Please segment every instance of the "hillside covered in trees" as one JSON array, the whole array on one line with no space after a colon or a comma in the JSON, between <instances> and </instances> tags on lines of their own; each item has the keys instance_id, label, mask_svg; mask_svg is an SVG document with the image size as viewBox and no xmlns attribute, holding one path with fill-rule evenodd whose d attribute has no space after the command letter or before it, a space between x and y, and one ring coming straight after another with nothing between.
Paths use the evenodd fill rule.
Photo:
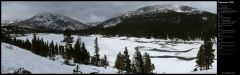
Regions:
<instances>
[{"instance_id":1,"label":"hillside covered in trees","mask_svg":"<svg viewBox=\"0 0 240 75\"><path fill-rule=\"evenodd\" d=\"M190 40L198 38L204 39L202 38L206 36L212 38L216 37L217 32L216 29L216 14L211 13L207 12L197 13L189 13L170 11L170 10L167 12L162 12L148 13L140 15L134 15L130 17L121 17L122 22L121 22L115 26L105 28L100 26L86 30L85 30L81 32L85 34L90 33L90 34L94 33L98 33L110 36L114 36L117 35L122 36L126 36L145 37L150 38L150 37L167 39L168 38L177 38L185 40Z\"/></svg>"}]
</instances>

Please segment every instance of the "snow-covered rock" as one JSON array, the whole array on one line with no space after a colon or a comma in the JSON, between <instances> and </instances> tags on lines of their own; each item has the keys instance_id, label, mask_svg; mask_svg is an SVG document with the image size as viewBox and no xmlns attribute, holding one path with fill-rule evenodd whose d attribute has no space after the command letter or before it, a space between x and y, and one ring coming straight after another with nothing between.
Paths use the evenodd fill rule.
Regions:
<instances>
[{"instance_id":1,"label":"snow-covered rock","mask_svg":"<svg viewBox=\"0 0 240 75\"><path fill-rule=\"evenodd\" d=\"M201 18L204 20L206 20L209 19L205 16Z\"/></svg>"}]
</instances>

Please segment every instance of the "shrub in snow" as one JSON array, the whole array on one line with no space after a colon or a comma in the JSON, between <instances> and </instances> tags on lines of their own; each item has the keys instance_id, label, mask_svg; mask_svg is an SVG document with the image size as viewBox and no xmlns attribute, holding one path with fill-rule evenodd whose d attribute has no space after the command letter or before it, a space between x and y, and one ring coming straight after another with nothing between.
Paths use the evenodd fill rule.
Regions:
<instances>
[{"instance_id":1,"label":"shrub in snow","mask_svg":"<svg viewBox=\"0 0 240 75\"><path fill-rule=\"evenodd\" d=\"M11 45L5 47L8 47L6 48L13 49Z\"/></svg>"},{"instance_id":2,"label":"shrub in snow","mask_svg":"<svg viewBox=\"0 0 240 75\"><path fill-rule=\"evenodd\" d=\"M23 69L25 68L19 68L16 72L15 70L13 74L32 74L30 71L26 70Z\"/></svg>"},{"instance_id":3,"label":"shrub in snow","mask_svg":"<svg viewBox=\"0 0 240 75\"><path fill-rule=\"evenodd\" d=\"M83 73L79 70L79 66L77 64L76 69L73 69L73 74L81 74Z\"/></svg>"},{"instance_id":4,"label":"shrub in snow","mask_svg":"<svg viewBox=\"0 0 240 75\"><path fill-rule=\"evenodd\" d=\"M97 72L92 72L89 74L100 74Z\"/></svg>"},{"instance_id":5,"label":"shrub in snow","mask_svg":"<svg viewBox=\"0 0 240 75\"><path fill-rule=\"evenodd\" d=\"M195 68L194 67L194 71L197 71L199 69Z\"/></svg>"}]
</instances>

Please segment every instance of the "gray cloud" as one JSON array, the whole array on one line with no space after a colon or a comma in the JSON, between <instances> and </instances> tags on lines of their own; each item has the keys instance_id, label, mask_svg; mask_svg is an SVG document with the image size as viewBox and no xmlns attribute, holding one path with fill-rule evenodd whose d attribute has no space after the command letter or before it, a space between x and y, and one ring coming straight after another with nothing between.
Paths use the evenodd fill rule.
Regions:
<instances>
[{"instance_id":1,"label":"gray cloud","mask_svg":"<svg viewBox=\"0 0 240 75\"><path fill-rule=\"evenodd\" d=\"M216 1L191 1L193 2L187 1L180 1L176 2L170 1L137 1L139 2L133 1L126 1L128 2L120 1L90 1L92 2L84 1L61 1L63 2L57 1L58 2L50 1L45 1L47 2L42 1L36 2L38 1L29 2L31 1L21 1L23 2L17 1L3 1L2 4L2 10L1 14L2 16L2 20L7 19L25 19L29 18L38 13L45 12L64 14L67 16L85 23L90 22L103 21L112 17L114 17L122 14L128 11L136 9L142 7L152 5L163 4L170 3L174 3L184 5L188 5L199 9L208 11L214 13L218 12L217 11L217 5Z\"/></svg>"}]
</instances>

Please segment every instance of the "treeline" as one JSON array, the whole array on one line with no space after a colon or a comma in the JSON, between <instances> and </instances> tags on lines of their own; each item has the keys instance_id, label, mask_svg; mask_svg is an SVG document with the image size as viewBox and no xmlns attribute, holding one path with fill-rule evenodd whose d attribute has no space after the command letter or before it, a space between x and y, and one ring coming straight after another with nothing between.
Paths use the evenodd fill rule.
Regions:
<instances>
[{"instance_id":1,"label":"treeline","mask_svg":"<svg viewBox=\"0 0 240 75\"><path fill-rule=\"evenodd\" d=\"M216 15L208 12L202 12L201 14L191 13L182 13L171 11L166 12L168 13L162 12L158 12L142 14L143 15L133 15L129 17L123 17L121 18L121 22L115 26L111 27L104 28L100 26L95 27L88 29L80 31L85 34L89 33L90 34L100 34L109 36L113 36L117 35L122 36L130 36L139 37L152 38L150 37L165 39L170 38L168 39L176 38L186 40L191 40L200 38L201 39L206 36L212 38L216 37L217 33L216 28L217 30L217 22Z\"/></svg>"},{"instance_id":2,"label":"treeline","mask_svg":"<svg viewBox=\"0 0 240 75\"><path fill-rule=\"evenodd\" d=\"M96 38L94 42L95 46L94 45L95 51L93 56L90 56L90 55L88 51L85 46L84 42L82 43L80 38L78 38L74 46L75 47L72 47L73 37L71 37L72 33L70 29L69 31L68 29L64 31L64 37L63 42L66 42L65 49L66 50L64 58L65 58L65 59L64 63L70 65L72 65L69 62L70 59L73 59L74 63L80 63L92 65L98 66L105 67L109 65L109 63L105 54L104 57L100 58L99 50L100 52L100 50L98 46L98 39Z\"/></svg>"},{"instance_id":3,"label":"treeline","mask_svg":"<svg viewBox=\"0 0 240 75\"><path fill-rule=\"evenodd\" d=\"M47 57L51 60L55 61L56 59L54 58L58 55L63 56L65 64L74 66L73 63L70 63L70 59L71 60L75 63L91 65L102 67L106 67L109 66L109 61L107 60L107 56L105 55L101 58L99 57L101 57L99 53L100 50L98 46L98 40L96 37L94 42L95 46L95 51L93 56L90 56L90 55L85 46L84 42L83 41L82 43L80 38L78 38L74 46L72 47L71 43L73 42L72 39L73 39L71 36L69 32L65 32L64 35L64 42L66 42L66 44L65 46L57 44L57 42L55 45L53 41L51 41L49 45L48 41L44 42L42 38L40 39L39 39L34 32L33 37L33 38L30 43L30 41L28 39L24 41L25 40L15 39L17 38L11 39L13 38L8 35L10 34L2 33L1 38L2 36L2 41L8 43L22 48L30 51L34 53L35 54L45 57ZM145 73L145 74L149 73L153 73L152 71L154 70L154 66L151 62L149 55L149 54L146 53L142 56L140 52L137 47L134 55L132 61L130 60L127 48L126 47L123 55L120 51L119 54L118 54L115 62L115 66L119 71L119 73L136 74ZM73 69L73 73L76 74L80 74L82 73L79 69L80 66L78 65L77 64L76 69Z\"/></svg>"},{"instance_id":4,"label":"treeline","mask_svg":"<svg viewBox=\"0 0 240 75\"><path fill-rule=\"evenodd\" d=\"M1 32L1 41L4 42L14 45L20 47L24 49L29 49L27 50L31 49L31 44L29 40L28 39L24 41L25 40L15 39L17 38L12 38L9 34Z\"/></svg>"},{"instance_id":5,"label":"treeline","mask_svg":"<svg viewBox=\"0 0 240 75\"><path fill-rule=\"evenodd\" d=\"M44 42L43 38L39 39L39 37L38 36L37 38L35 32L33 38L30 43L29 39L24 40L18 39L15 38L17 37L12 38L12 37L9 36L11 35L4 33L2 33L1 38L2 36L2 41L8 43L19 47L30 51L35 54L45 57L47 57L52 60L55 60L55 56L58 55L64 55L65 50L64 49L63 45L60 45L56 43L55 45L53 42L53 41L49 44L48 40L47 42Z\"/></svg>"},{"instance_id":6,"label":"treeline","mask_svg":"<svg viewBox=\"0 0 240 75\"><path fill-rule=\"evenodd\" d=\"M48 40L47 42L44 42L43 38L39 39L39 36L38 38L34 32L34 34L33 38L31 41L31 43L28 39L26 40L16 39L16 37L12 38L9 34L5 33L2 32L2 36L1 34L2 40L0 41L4 42L17 46L30 51L35 54L45 57L49 58L49 59L54 61L56 60L56 56L60 55L61 56L65 59L64 63L68 65L73 65L75 64L71 63L70 62L71 59L74 63L85 64L93 65L98 66L105 67L109 65L109 63L105 54L102 58L100 58L98 45L97 44L97 39L96 37L95 44L96 51L94 56L90 56L90 54L86 48L84 43L83 41L82 43L80 38L78 38L73 48L71 44L69 43L74 41L67 41L65 46L55 43L55 45L53 41L52 40L49 44ZM66 34L65 35L66 37ZM71 38L71 35L70 36Z\"/></svg>"},{"instance_id":7,"label":"treeline","mask_svg":"<svg viewBox=\"0 0 240 75\"><path fill-rule=\"evenodd\" d=\"M65 31L56 30L48 29L47 30L41 29L37 29L22 27L18 27L18 25L11 25L7 26L3 26L1 27L3 32L7 33L11 34L9 33L20 34L33 33L33 32L38 33L56 33L61 34L63 34L61 33Z\"/></svg>"},{"instance_id":8,"label":"treeline","mask_svg":"<svg viewBox=\"0 0 240 75\"><path fill-rule=\"evenodd\" d=\"M133 54L132 62L129 57L131 56L128 53L127 47L126 47L124 52L122 55L120 51L119 53L120 54L118 54L115 62L115 66L113 67L116 67L119 71L120 74L126 73L127 74L153 74L153 71L155 68L154 64L151 63L151 61L150 57L148 53L144 53L143 57L141 53L138 49L138 47L135 48L136 51L134 55Z\"/></svg>"},{"instance_id":9,"label":"treeline","mask_svg":"<svg viewBox=\"0 0 240 75\"><path fill-rule=\"evenodd\" d=\"M73 34L85 35L96 34L100 34L108 36L112 36L119 35L117 36L140 37L150 38L152 37L161 39L165 39L170 38L168 39L176 38L186 40L192 40L197 39L199 38L203 40L203 37L207 36L208 37L213 38L217 36L217 19L216 14L211 13L207 12L195 13L187 13L171 11L166 12L157 12L147 13L139 15L133 15L129 17L120 17L121 21L120 23L115 26L105 28L100 24L94 27L89 28L84 30L71 30L72 35ZM42 30L33 29L26 29L28 28L23 29L18 27L11 26L5 28L9 29L13 29L12 30L8 32L17 33L18 33L26 31L27 32L31 32L34 30L34 32L39 33L60 33L64 32L64 31L39 28L37 28Z\"/></svg>"}]
</instances>

